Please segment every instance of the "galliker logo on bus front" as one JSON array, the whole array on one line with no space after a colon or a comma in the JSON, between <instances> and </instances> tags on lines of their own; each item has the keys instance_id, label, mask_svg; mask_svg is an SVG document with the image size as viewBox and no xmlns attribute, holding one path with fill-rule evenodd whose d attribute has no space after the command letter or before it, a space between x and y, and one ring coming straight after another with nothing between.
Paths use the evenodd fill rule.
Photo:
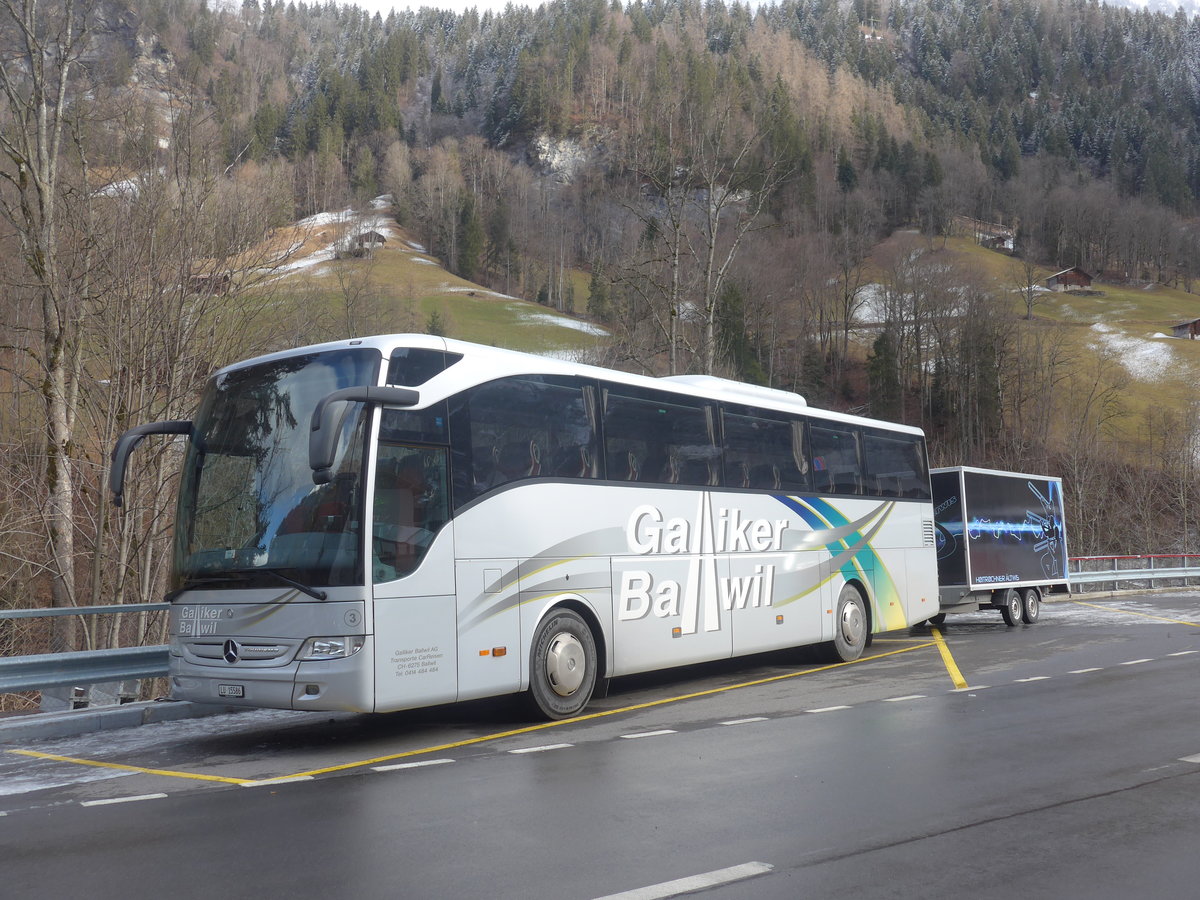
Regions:
<instances>
[{"instance_id":1,"label":"galliker logo on bus front","mask_svg":"<svg viewBox=\"0 0 1200 900\"><path fill-rule=\"evenodd\" d=\"M656 557L689 556L685 581L656 578L648 570L630 569L621 573L617 618L629 622L655 616L660 618L681 617L680 634L718 631L721 627L721 611L771 606L777 566L771 563L755 565L752 575L722 576L718 573L717 554L781 552L784 534L791 524L787 519L748 518L737 508L718 508L715 515L708 495L699 500L695 519L667 518L657 506L643 505L633 510L625 530L631 554Z\"/></svg>"}]
</instances>

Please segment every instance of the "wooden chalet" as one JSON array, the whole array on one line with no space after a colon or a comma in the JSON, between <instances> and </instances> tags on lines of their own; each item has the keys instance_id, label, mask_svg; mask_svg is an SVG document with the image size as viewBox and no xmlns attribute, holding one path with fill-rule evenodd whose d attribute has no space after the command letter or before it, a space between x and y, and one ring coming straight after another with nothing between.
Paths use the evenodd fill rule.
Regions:
<instances>
[{"instance_id":1,"label":"wooden chalet","mask_svg":"<svg viewBox=\"0 0 1200 900\"><path fill-rule=\"evenodd\" d=\"M1200 335L1200 319L1196 319L1191 321L1172 326L1172 332L1174 337L1179 338L1186 338L1194 340Z\"/></svg>"},{"instance_id":2,"label":"wooden chalet","mask_svg":"<svg viewBox=\"0 0 1200 900\"><path fill-rule=\"evenodd\" d=\"M1086 290L1091 288L1092 282L1092 275L1077 267L1071 267L1054 274L1047 278L1045 284L1048 289L1061 292L1073 290Z\"/></svg>"}]
</instances>

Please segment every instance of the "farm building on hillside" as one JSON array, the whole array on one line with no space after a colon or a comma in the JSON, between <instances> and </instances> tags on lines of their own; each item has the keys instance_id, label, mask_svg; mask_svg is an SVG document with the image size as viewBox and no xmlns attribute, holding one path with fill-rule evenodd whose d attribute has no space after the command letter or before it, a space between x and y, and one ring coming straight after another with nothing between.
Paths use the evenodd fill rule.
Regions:
<instances>
[{"instance_id":1,"label":"farm building on hillside","mask_svg":"<svg viewBox=\"0 0 1200 900\"><path fill-rule=\"evenodd\" d=\"M978 244L993 250L1011 251L1014 249L1015 227L980 220L965 216L954 216L954 227L956 232L972 235Z\"/></svg>"},{"instance_id":2,"label":"farm building on hillside","mask_svg":"<svg viewBox=\"0 0 1200 900\"><path fill-rule=\"evenodd\" d=\"M386 243L387 238L376 230L368 230L344 237L339 241L335 250L335 256L339 259L372 257L376 248Z\"/></svg>"},{"instance_id":3,"label":"farm building on hillside","mask_svg":"<svg viewBox=\"0 0 1200 900\"><path fill-rule=\"evenodd\" d=\"M1046 280L1046 287L1051 290L1062 291L1081 289L1090 289L1092 282L1092 276L1078 267L1071 267L1054 274Z\"/></svg>"},{"instance_id":4,"label":"farm building on hillside","mask_svg":"<svg viewBox=\"0 0 1200 900\"><path fill-rule=\"evenodd\" d=\"M376 246L386 243L386 237L375 230L369 230L357 235L355 242L358 248L372 249Z\"/></svg>"},{"instance_id":5,"label":"farm building on hillside","mask_svg":"<svg viewBox=\"0 0 1200 900\"><path fill-rule=\"evenodd\" d=\"M1191 321L1179 324L1172 327L1173 337L1182 338L1196 339L1200 334L1200 319L1196 319Z\"/></svg>"}]
</instances>

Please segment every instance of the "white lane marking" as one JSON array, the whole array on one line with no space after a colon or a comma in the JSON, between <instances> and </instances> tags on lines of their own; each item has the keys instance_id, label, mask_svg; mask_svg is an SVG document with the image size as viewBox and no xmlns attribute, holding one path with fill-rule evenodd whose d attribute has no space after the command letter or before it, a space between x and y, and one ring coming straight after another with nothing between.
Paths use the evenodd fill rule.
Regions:
<instances>
[{"instance_id":1,"label":"white lane marking","mask_svg":"<svg viewBox=\"0 0 1200 900\"><path fill-rule=\"evenodd\" d=\"M676 733L676 731L672 729L664 729L640 733L635 733L620 735L621 738L626 739L637 739L647 737L659 736Z\"/></svg>"},{"instance_id":2,"label":"white lane marking","mask_svg":"<svg viewBox=\"0 0 1200 900\"><path fill-rule=\"evenodd\" d=\"M80 806L88 807L140 801L144 800L159 799L167 797L166 793L152 793L152 794L84 801L80 801Z\"/></svg>"},{"instance_id":3,"label":"white lane marking","mask_svg":"<svg viewBox=\"0 0 1200 900\"><path fill-rule=\"evenodd\" d=\"M1126 666L1135 665L1148 662L1153 661L1153 659L1147 658L1132 660L1120 663L1120 665Z\"/></svg>"},{"instance_id":4,"label":"white lane marking","mask_svg":"<svg viewBox=\"0 0 1200 900\"><path fill-rule=\"evenodd\" d=\"M1034 682L1042 680L1049 680L1050 676L1034 676L1015 680L1015 683L1025 683Z\"/></svg>"},{"instance_id":5,"label":"white lane marking","mask_svg":"<svg viewBox=\"0 0 1200 900\"><path fill-rule=\"evenodd\" d=\"M772 865L760 862L752 862L731 867L606 896L596 900L660 900L735 882L765 874L773 869Z\"/></svg>"},{"instance_id":6,"label":"white lane marking","mask_svg":"<svg viewBox=\"0 0 1200 900\"><path fill-rule=\"evenodd\" d=\"M1180 757L1180 761L1192 763L1200 764L1200 754L1190 756L1181 758Z\"/></svg>"},{"instance_id":7,"label":"white lane marking","mask_svg":"<svg viewBox=\"0 0 1200 900\"><path fill-rule=\"evenodd\" d=\"M882 702L900 702L919 699L924 699L926 695L915 694L913 695L900 696L898 697L884 698Z\"/></svg>"},{"instance_id":8,"label":"white lane marking","mask_svg":"<svg viewBox=\"0 0 1200 900\"><path fill-rule=\"evenodd\" d=\"M1167 654L1172 657L1176 657L1194 654L1200 652L1195 650L1186 650L1188 651L1183 651Z\"/></svg>"},{"instance_id":9,"label":"white lane marking","mask_svg":"<svg viewBox=\"0 0 1200 900\"><path fill-rule=\"evenodd\" d=\"M966 693L970 695L977 691L985 690L990 688L990 686L984 685L977 685L964 688L957 688L950 691L952 693Z\"/></svg>"},{"instance_id":10,"label":"white lane marking","mask_svg":"<svg viewBox=\"0 0 1200 900\"><path fill-rule=\"evenodd\" d=\"M513 754L518 754L535 753L567 748L575 746L569 743L558 743L555 744L509 750L508 753Z\"/></svg>"},{"instance_id":11,"label":"white lane marking","mask_svg":"<svg viewBox=\"0 0 1200 900\"><path fill-rule=\"evenodd\" d=\"M1084 674L1103 670L1102 667L1091 667L1077 670L1071 670L1068 674Z\"/></svg>"},{"instance_id":12,"label":"white lane marking","mask_svg":"<svg viewBox=\"0 0 1200 900\"><path fill-rule=\"evenodd\" d=\"M373 771L380 772L385 772L424 767L446 764L455 762L454 759L445 758L412 762L402 763L371 767Z\"/></svg>"},{"instance_id":13,"label":"white lane marking","mask_svg":"<svg viewBox=\"0 0 1200 900\"><path fill-rule=\"evenodd\" d=\"M840 705L836 706L804 710L808 713L820 713L844 710L846 709L850 709L851 707L847 705Z\"/></svg>"},{"instance_id":14,"label":"white lane marking","mask_svg":"<svg viewBox=\"0 0 1200 900\"><path fill-rule=\"evenodd\" d=\"M720 722L719 724L725 726L730 726L753 723L767 720L767 717L758 716L756 717L751 717Z\"/></svg>"},{"instance_id":15,"label":"white lane marking","mask_svg":"<svg viewBox=\"0 0 1200 900\"><path fill-rule=\"evenodd\" d=\"M313 775L303 775L301 776L288 776L277 778L244 783L240 786L248 788L267 786L315 780Z\"/></svg>"}]
</instances>

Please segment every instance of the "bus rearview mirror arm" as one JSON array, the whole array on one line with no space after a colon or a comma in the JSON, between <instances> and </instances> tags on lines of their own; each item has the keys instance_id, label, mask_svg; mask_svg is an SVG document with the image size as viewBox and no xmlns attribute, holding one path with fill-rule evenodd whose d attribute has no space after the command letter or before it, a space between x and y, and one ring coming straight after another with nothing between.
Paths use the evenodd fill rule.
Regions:
<instances>
[{"instance_id":1,"label":"bus rearview mirror arm","mask_svg":"<svg viewBox=\"0 0 1200 900\"><path fill-rule=\"evenodd\" d=\"M123 490L126 470L129 457L144 437L153 434L174 434L192 436L193 424L190 420L168 420L136 426L126 431L119 436L113 452L109 476L109 485L114 506L121 507L123 502Z\"/></svg>"},{"instance_id":2,"label":"bus rearview mirror arm","mask_svg":"<svg viewBox=\"0 0 1200 900\"><path fill-rule=\"evenodd\" d=\"M314 484L325 484L331 482L337 435L337 413L332 404L340 402L359 402L393 406L413 406L419 402L419 393L411 388L356 386L335 391L322 398L316 405L312 414L309 447L309 459Z\"/></svg>"}]
</instances>

